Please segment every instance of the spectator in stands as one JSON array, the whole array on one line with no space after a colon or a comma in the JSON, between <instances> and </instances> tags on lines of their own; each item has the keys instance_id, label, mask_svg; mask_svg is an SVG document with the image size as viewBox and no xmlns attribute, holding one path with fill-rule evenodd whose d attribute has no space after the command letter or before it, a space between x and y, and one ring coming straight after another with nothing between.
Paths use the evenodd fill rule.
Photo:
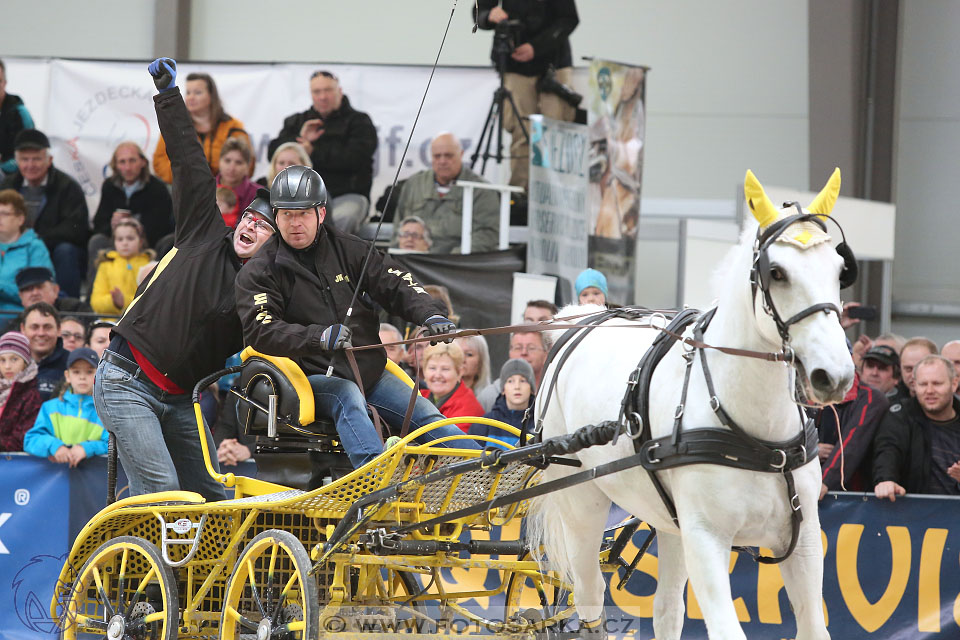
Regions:
<instances>
[{"instance_id":1,"label":"spectator in stands","mask_svg":"<svg viewBox=\"0 0 960 640\"><path fill-rule=\"evenodd\" d=\"M559 310L556 305L546 300L532 300L527 303L523 316L523 322L526 324L532 324L549 321L554 319Z\"/></svg>"},{"instance_id":2,"label":"spectator in stands","mask_svg":"<svg viewBox=\"0 0 960 640\"><path fill-rule=\"evenodd\" d=\"M31 355L38 365L38 389L42 400L46 400L50 397L62 378L69 353L63 346L59 336L60 316L56 309L45 302L38 302L26 308L20 330L30 340Z\"/></svg>"},{"instance_id":3,"label":"spectator in stands","mask_svg":"<svg viewBox=\"0 0 960 640\"><path fill-rule=\"evenodd\" d=\"M140 268L152 261L155 255L152 250L146 248L146 239L143 226L135 218L129 218L120 221L113 229L114 251L103 251L97 262L97 270L90 297L90 305L96 313L120 316L135 297L138 285L137 278Z\"/></svg>"},{"instance_id":4,"label":"spectator in stands","mask_svg":"<svg viewBox=\"0 0 960 640\"><path fill-rule=\"evenodd\" d=\"M449 344L441 343L427 347L424 352L422 365L428 389L421 389L421 394L433 403L446 418L454 418L464 416L479 417L484 413L472 390L462 383L460 372L463 362L463 352L455 343ZM470 422L456 425L466 433L470 427Z\"/></svg>"},{"instance_id":5,"label":"spectator in stands","mask_svg":"<svg viewBox=\"0 0 960 640\"><path fill-rule=\"evenodd\" d=\"M0 190L0 311L22 311L23 307L20 298L15 279L18 272L27 267L44 267L52 271L53 266L46 246L33 230L26 227L26 211L24 199L17 191L10 189ZM5 322L11 318L7 315L3 317Z\"/></svg>"},{"instance_id":6,"label":"spectator in stands","mask_svg":"<svg viewBox=\"0 0 960 640\"><path fill-rule=\"evenodd\" d=\"M839 423L839 429L833 410L823 408L817 412L816 419L820 442L819 449L822 471L821 500L828 490L865 491L872 485L873 446L875 433L882 420L889 419L889 403L884 394L864 383L859 375L855 375L853 386L841 402L835 406ZM842 447L837 444L842 439Z\"/></svg>"},{"instance_id":7,"label":"spectator in stands","mask_svg":"<svg viewBox=\"0 0 960 640\"><path fill-rule=\"evenodd\" d=\"M925 337L913 337L906 341L900 353L900 358L903 392L904 397L916 395L913 386L914 371L916 364L929 355L936 355L940 352L936 344L931 340Z\"/></svg>"},{"instance_id":8,"label":"spectator in stands","mask_svg":"<svg viewBox=\"0 0 960 640\"><path fill-rule=\"evenodd\" d=\"M86 340L84 346L91 348L97 353L98 359L102 357L104 351L109 345L111 338L111 332L116 325L115 321L99 320L90 325L87 331Z\"/></svg>"},{"instance_id":9,"label":"spectator in stands","mask_svg":"<svg viewBox=\"0 0 960 640\"><path fill-rule=\"evenodd\" d=\"M606 299L608 295L608 291L607 280L603 273L595 269L589 268L581 272L576 279L575 284L575 288L578 299L578 305L593 304L602 306L606 306Z\"/></svg>"},{"instance_id":10,"label":"spectator in stands","mask_svg":"<svg viewBox=\"0 0 960 640\"><path fill-rule=\"evenodd\" d=\"M892 333L885 333L882 334L872 341L872 346L879 346L884 345L891 346L899 356L906 342L906 339L898 334Z\"/></svg>"},{"instance_id":11,"label":"spectator in stands","mask_svg":"<svg viewBox=\"0 0 960 640\"><path fill-rule=\"evenodd\" d=\"M216 203L225 224L231 228L235 228L239 215L238 200L236 195L230 187L219 186L216 191Z\"/></svg>"},{"instance_id":12,"label":"spectator in stands","mask_svg":"<svg viewBox=\"0 0 960 640\"><path fill-rule=\"evenodd\" d=\"M27 223L45 243L50 254L59 285L69 296L78 297L86 266L86 250L89 233L88 209L82 189L76 180L53 166L49 140L40 130L26 128L17 135L15 143L15 156L18 168L17 172L6 177L0 188L13 188L24 197L27 214Z\"/></svg>"},{"instance_id":13,"label":"spectator in stands","mask_svg":"<svg viewBox=\"0 0 960 640\"><path fill-rule=\"evenodd\" d=\"M528 362L534 371L535 381L534 394L541 383L544 366L550 346L544 333L537 331L524 331L511 334L509 354L510 359L520 358ZM501 389L501 380L497 379L485 388L481 390L477 397L486 412L491 410Z\"/></svg>"},{"instance_id":14,"label":"spectator in stands","mask_svg":"<svg viewBox=\"0 0 960 640\"><path fill-rule=\"evenodd\" d=\"M176 62L165 58L156 60L147 67L160 93L154 99L158 122L171 160L176 198L174 207L176 248L159 264L115 328L112 339L100 362L94 393L97 409L106 429L115 435L120 460L130 481L131 495L170 490L196 491L209 500L223 499L223 487L206 472L190 391L200 379L222 368L225 359L243 348L242 330L236 312L233 284L238 270L272 235L272 226L259 215L244 215L234 231L226 227L215 203L216 182L209 168L209 145L198 139L192 127L197 118L187 108L176 85ZM214 443L208 429L203 429L212 452Z\"/></svg>"},{"instance_id":15,"label":"spectator in stands","mask_svg":"<svg viewBox=\"0 0 960 640\"><path fill-rule=\"evenodd\" d=\"M515 48L503 61L503 81L514 97L516 109L503 105L503 126L511 135L511 184L527 189L529 157L528 139L521 127L521 119L528 135L530 131L528 118L531 114L540 113L557 120L573 122L577 108L555 93L543 88L542 80L553 67L555 80L568 87L572 86L573 66L569 35L577 27L579 20L574 0L554 0L550 2L533 2L526 0L478 0L476 7L476 24L482 29L494 29L497 24L508 20L519 24L519 33L514 29ZM491 57L496 67L502 64L495 47Z\"/></svg>"},{"instance_id":16,"label":"spectator in stands","mask_svg":"<svg viewBox=\"0 0 960 640\"><path fill-rule=\"evenodd\" d=\"M397 327L389 323L381 323L379 327L379 340L384 344L402 341L403 337L401 333ZM395 345L391 346L386 346L384 350L387 358L398 365L405 363L406 357L405 345Z\"/></svg>"},{"instance_id":17,"label":"spectator in stands","mask_svg":"<svg viewBox=\"0 0 960 640\"><path fill-rule=\"evenodd\" d=\"M946 343L941 349L940 354L952 362L956 370L960 371L960 340L953 340Z\"/></svg>"},{"instance_id":18,"label":"spectator in stands","mask_svg":"<svg viewBox=\"0 0 960 640\"><path fill-rule=\"evenodd\" d=\"M429 252L433 244L432 237L428 228L423 219L417 216L407 216L399 225L395 238L394 247L401 250L415 252L420 252L424 253Z\"/></svg>"},{"instance_id":19,"label":"spectator in stands","mask_svg":"<svg viewBox=\"0 0 960 640\"><path fill-rule=\"evenodd\" d=\"M287 142L280 145L274 150L270 159L270 166L265 177L260 178L256 182L265 187L269 187L278 173L288 166L298 165L307 166L311 166L311 161L309 156L303 146L296 142Z\"/></svg>"},{"instance_id":20,"label":"spectator in stands","mask_svg":"<svg viewBox=\"0 0 960 640\"><path fill-rule=\"evenodd\" d=\"M886 396L891 405L903 400L899 394L900 370L900 362L899 357L892 347L885 345L871 347L863 356L861 381L878 390Z\"/></svg>"},{"instance_id":21,"label":"spectator in stands","mask_svg":"<svg viewBox=\"0 0 960 640\"><path fill-rule=\"evenodd\" d=\"M205 73L190 73L186 79L186 89L184 100L195 130L199 137L207 164L212 174L216 175L220 170L219 166L221 150L227 140L234 137L243 138L250 146L250 139L242 122L226 113L215 83L211 76ZM172 183L173 176L165 138L161 135L153 157L154 174L166 183ZM252 165L247 171L252 171Z\"/></svg>"},{"instance_id":22,"label":"spectator in stands","mask_svg":"<svg viewBox=\"0 0 960 640\"><path fill-rule=\"evenodd\" d=\"M148 246L154 248L161 257L172 247L174 226L170 192L162 181L150 173L147 157L137 143L128 141L119 144L115 149L109 163L111 174L103 183L101 190L101 199L93 220L93 234L88 244L89 265L88 276L91 283L95 275L94 263L101 250L113 247L113 229L121 220L132 218L140 222L143 226Z\"/></svg>"},{"instance_id":23,"label":"spectator in stands","mask_svg":"<svg viewBox=\"0 0 960 640\"><path fill-rule=\"evenodd\" d=\"M434 298L440 300L445 306L447 310L447 317L455 324L459 322L460 317L455 311L448 288L442 285L424 285L423 287L428 294Z\"/></svg>"},{"instance_id":24,"label":"spectator in stands","mask_svg":"<svg viewBox=\"0 0 960 640\"><path fill-rule=\"evenodd\" d=\"M343 93L336 75L323 70L314 72L310 79L312 106L307 110L287 117L279 134L268 146L268 153L271 157L282 144L289 142L299 142L311 159L312 166L323 178L329 194L328 216L337 228L353 235L368 215L373 172L373 156L378 144L377 132L369 116L365 113L355 110Z\"/></svg>"},{"instance_id":25,"label":"spectator in stands","mask_svg":"<svg viewBox=\"0 0 960 640\"><path fill-rule=\"evenodd\" d=\"M463 364L460 371L463 384L476 394L490 385L490 365L489 348L485 338L479 335L458 338L454 341L461 349L463 353Z\"/></svg>"},{"instance_id":26,"label":"spectator in stands","mask_svg":"<svg viewBox=\"0 0 960 640\"><path fill-rule=\"evenodd\" d=\"M413 216L421 218L425 223L432 239L431 252L441 254L460 253L462 231L463 189L453 184L457 180L487 182L484 178L462 164L463 151L459 141L452 133L440 133L431 143L432 168L416 173L407 179L400 194L396 216L401 220ZM475 189L473 197L473 214L471 253L497 250L499 241L499 200L496 192L486 189ZM398 225L392 244L398 247Z\"/></svg>"},{"instance_id":27,"label":"spectator in stands","mask_svg":"<svg viewBox=\"0 0 960 640\"><path fill-rule=\"evenodd\" d=\"M84 346L86 335L86 327L80 319L74 316L65 316L61 318L59 334L64 348L68 351L73 351L80 347Z\"/></svg>"},{"instance_id":28,"label":"spectator in stands","mask_svg":"<svg viewBox=\"0 0 960 640\"><path fill-rule=\"evenodd\" d=\"M528 408L533 406L535 399L533 392L535 380L532 367L523 359L511 359L504 364L500 371L501 391L492 408L484 417L498 420L522 430L523 418ZM474 435L493 437L515 447L518 446L519 436L510 433L499 427L475 424L470 427L469 434ZM507 448L493 443L481 443L499 448Z\"/></svg>"},{"instance_id":29,"label":"spectator in stands","mask_svg":"<svg viewBox=\"0 0 960 640\"><path fill-rule=\"evenodd\" d=\"M252 149L244 138L235 137L225 141L221 149L219 171L217 181L219 186L230 188L236 195L238 211L244 211L257 195L258 185L250 180L249 172L254 160Z\"/></svg>"},{"instance_id":30,"label":"spectator in stands","mask_svg":"<svg viewBox=\"0 0 960 640\"><path fill-rule=\"evenodd\" d=\"M59 295L60 287L55 281L52 271L45 267L27 267L18 272L15 279L22 306L25 308L38 302L44 302L54 307L61 313L90 312L91 308L85 303L78 299ZM17 330L23 318L22 314L10 322L8 330Z\"/></svg>"},{"instance_id":31,"label":"spectator in stands","mask_svg":"<svg viewBox=\"0 0 960 640\"><path fill-rule=\"evenodd\" d=\"M891 414L900 419L890 422L884 421L876 436L874 468L875 496L893 501L899 496L909 493L960 495L960 400L954 396L960 381L951 361L939 355L929 355L915 365L913 386L917 395L901 407L891 407Z\"/></svg>"},{"instance_id":32,"label":"spectator in stands","mask_svg":"<svg viewBox=\"0 0 960 640\"><path fill-rule=\"evenodd\" d=\"M22 130L34 128L33 120L20 97L6 92L7 77L4 63L0 59L0 181L7 174L16 173L17 166L14 154L15 138Z\"/></svg>"},{"instance_id":33,"label":"spectator in stands","mask_svg":"<svg viewBox=\"0 0 960 640\"><path fill-rule=\"evenodd\" d=\"M73 469L85 458L107 454L109 435L104 428L95 408L92 395L98 362L95 352L87 348L80 348L70 354L64 374L67 386L58 398L48 400L42 404L34 426L24 435L24 450L34 456L46 457L53 462L67 464Z\"/></svg>"},{"instance_id":34,"label":"spectator in stands","mask_svg":"<svg viewBox=\"0 0 960 640\"><path fill-rule=\"evenodd\" d=\"M423 366L423 354L428 345L427 341L412 343L406 351L406 361L412 376L422 378L419 380L421 388L426 388L425 381L422 380ZM418 338L424 336L423 330L418 329L411 334L411 338Z\"/></svg>"},{"instance_id":35,"label":"spectator in stands","mask_svg":"<svg viewBox=\"0 0 960 640\"><path fill-rule=\"evenodd\" d=\"M0 336L0 451L15 452L23 450L23 436L33 425L42 402L37 389L37 366L31 356L29 340L21 332L8 332Z\"/></svg>"}]
</instances>

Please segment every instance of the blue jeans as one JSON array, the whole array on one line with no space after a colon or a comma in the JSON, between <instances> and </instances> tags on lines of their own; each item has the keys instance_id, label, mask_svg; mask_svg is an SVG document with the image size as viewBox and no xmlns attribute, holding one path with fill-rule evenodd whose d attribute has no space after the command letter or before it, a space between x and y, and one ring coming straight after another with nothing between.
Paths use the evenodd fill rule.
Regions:
<instances>
[{"instance_id":1,"label":"blue jeans","mask_svg":"<svg viewBox=\"0 0 960 640\"><path fill-rule=\"evenodd\" d=\"M193 405L189 394L169 394L150 382L141 380L111 363L101 360L97 370L94 394L96 409L106 429L116 437L119 457L129 481L131 495L177 490L198 492L209 501L225 499L224 487L211 477L206 470ZM205 423L205 432L213 468L219 472L215 445L209 429Z\"/></svg>"},{"instance_id":2,"label":"blue jeans","mask_svg":"<svg viewBox=\"0 0 960 640\"><path fill-rule=\"evenodd\" d=\"M86 275L86 248L66 242L61 242L54 246L51 256L51 260L54 266L56 274L56 280L61 289L67 296L76 298L80 296L81 283Z\"/></svg>"},{"instance_id":3,"label":"blue jeans","mask_svg":"<svg viewBox=\"0 0 960 640\"><path fill-rule=\"evenodd\" d=\"M381 418L392 427L399 428L402 424L412 390L395 375L385 371L367 394L366 401L357 385L351 381L321 374L309 376L308 379L314 391L317 415L332 418L335 422L342 444L354 468L359 468L383 452L383 445L367 412L367 403L376 408ZM410 431L445 418L430 401L418 395L411 420ZM442 437L465 434L455 424L433 429L417 438L419 442L427 442ZM459 439L442 445L465 449L480 449L475 440Z\"/></svg>"}]
</instances>

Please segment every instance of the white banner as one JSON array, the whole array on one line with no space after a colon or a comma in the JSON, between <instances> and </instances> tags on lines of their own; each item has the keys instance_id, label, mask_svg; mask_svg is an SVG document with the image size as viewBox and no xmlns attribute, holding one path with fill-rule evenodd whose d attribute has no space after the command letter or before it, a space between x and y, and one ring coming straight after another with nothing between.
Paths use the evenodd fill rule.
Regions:
<instances>
[{"instance_id":1,"label":"white banner","mask_svg":"<svg viewBox=\"0 0 960 640\"><path fill-rule=\"evenodd\" d=\"M571 288L579 272L587 267L587 243L589 216L587 204L588 184L588 127L583 125L553 120L539 115L531 115L530 187L528 205L528 220L527 273L556 275L566 279Z\"/></svg>"},{"instance_id":2,"label":"white banner","mask_svg":"<svg viewBox=\"0 0 960 640\"><path fill-rule=\"evenodd\" d=\"M152 99L156 91L146 69L147 61L133 63L19 59L3 59L7 66L8 92L22 96L38 127L50 136L56 166L76 178L83 187L93 216L111 153L119 142L130 139L142 145L151 159L159 135ZM269 64L183 64L178 67L179 85L189 72L204 71L213 76L227 112L242 121L255 146L257 165L254 178L267 174L266 146L279 132L285 117L310 107L309 75L319 67L336 73L353 107L369 114L378 130L380 142L374 161L374 179L371 198L374 203L393 179L431 70L427 67L399 66ZM405 177L430 166L429 141L437 132L451 131L462 140L467 163L481 130L498 80L492 69L440 67L436 72L400 176ZM502 182L497 164L489 163L485 176L495 182Z\"/></svg>"}]
</instances>

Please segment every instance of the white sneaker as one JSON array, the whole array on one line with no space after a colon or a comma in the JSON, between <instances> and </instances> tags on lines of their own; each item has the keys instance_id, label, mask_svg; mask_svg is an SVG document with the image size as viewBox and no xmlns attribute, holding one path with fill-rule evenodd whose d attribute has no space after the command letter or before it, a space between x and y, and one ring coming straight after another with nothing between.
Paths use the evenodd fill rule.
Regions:
<instances>
[{"instance_id":1,"label":"white sneaker","mask_svg":"<svg viewBox=\"0 0 960 640\"><path fill-rule=\"evenodd\" d=\"M384 449L385 451L393 447L398 444L402 439L398 436L391 436L387 438L384 444Z\"/></svg>"}]
</instances>

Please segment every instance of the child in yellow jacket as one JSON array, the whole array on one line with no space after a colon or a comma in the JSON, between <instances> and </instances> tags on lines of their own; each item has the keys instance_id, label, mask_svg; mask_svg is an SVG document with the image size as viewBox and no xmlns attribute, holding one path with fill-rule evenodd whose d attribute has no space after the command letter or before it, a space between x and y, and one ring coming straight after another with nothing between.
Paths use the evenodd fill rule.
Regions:
<instances>
[{"instance_id":1,"label":"child in yellow jacket","mask_svg":"<svg viewBox=\"0 0 960 640\"><path fill-rule=\"evenodd\" d=\"M95 313L120 315L134 298L137 287L137 275L141 267L153 260L154 252L146 247L145 233L142 224L134 218L125 218L116 224L113 230L114 250L102 252L97 262L97 270L90 298L90 304Z\"/></svg>"}]
</instances>

